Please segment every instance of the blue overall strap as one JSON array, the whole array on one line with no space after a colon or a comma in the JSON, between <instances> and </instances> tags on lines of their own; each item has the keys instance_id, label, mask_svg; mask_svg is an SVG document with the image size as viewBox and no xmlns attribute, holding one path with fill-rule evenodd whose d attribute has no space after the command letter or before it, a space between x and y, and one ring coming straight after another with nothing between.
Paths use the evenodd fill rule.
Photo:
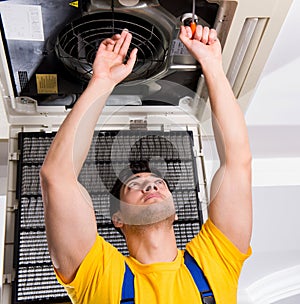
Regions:
<instances>
[{"instance_id":1,"label":"blue overall strap","mask_svg":"<svg viewBox=\"0 0 300 304\"><path fill-rule=\"evenodd\" d=\"M186 251L185 250L184 257L184 262L190 272L199 291L200 292L203 304L215 304L215 300L213 294L213 293L204 275L202 270L191 255Z\"/></svg>"},{"instance_id":2,"label":"blue overall strap","mask_svg":"<svg viewBox=\"0 0 300 304\"><path fill-rule=\"evenodd\" d=\"M191 274L200 293L202 300L203 304L215 304L214 296L204 275L201 268L198 265L192 256L185 250L184 257L184 262ZM122 297L120 303L134 304L134 276L131 270L125 262L125 270L122 288Z\"/></svg>"},{"instance_id":3,"label":"blue overall strap","mask_svg":"<svg viewBox=\"0 0 300 304\"><path fill-rule=\"evenodd\" d=\"M122 295L120 303L134 304L134 276L131 270L125 262L125 270L122 288Z\"/></svg>"}]
</instances>

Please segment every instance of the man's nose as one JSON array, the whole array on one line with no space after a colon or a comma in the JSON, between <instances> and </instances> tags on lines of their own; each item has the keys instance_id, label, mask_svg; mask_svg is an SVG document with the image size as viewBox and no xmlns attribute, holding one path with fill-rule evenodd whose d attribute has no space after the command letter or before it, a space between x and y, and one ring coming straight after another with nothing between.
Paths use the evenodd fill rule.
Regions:
<instances>
[{"instance_id":1,"label":"man's nose","mask_svg":"<svg viewBox=\"0 0 300 304\"><path fill-rule=\"evenodd\" d=\"M158 189L157 185L153 182L150 182L146 183L143 189L144 192L148 192L152 190L158 190Z\"/></svg>"}]
</instances>

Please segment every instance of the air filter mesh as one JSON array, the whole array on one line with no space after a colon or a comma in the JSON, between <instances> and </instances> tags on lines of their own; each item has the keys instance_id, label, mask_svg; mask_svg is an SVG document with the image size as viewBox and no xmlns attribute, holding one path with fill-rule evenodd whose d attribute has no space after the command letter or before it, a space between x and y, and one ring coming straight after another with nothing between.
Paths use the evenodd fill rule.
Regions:
<instances>
[{"instance_id":1,"label":"air filter mesh","mask_svg":"<svg viewBox=\"0 0 300 304\"><path fill-rule=\"evenodd\" d=\"M131 160L147 160L153 166L157 167L168 181L173 194L175 205L179 220L173 223L179 249L183 249L185 245L199 230L202 224L202 214L199 208L198 193L199 189L193 152L193 144L192 133L184 131L168 132L131 131L111 131L95 132L90 150L79 176L79 180L87 189L91 196L94 206L99 233L108 241L118 248L123 254L128 255L127 247L123 238L112 226L109 213L109 191L114 183L120 170ZM39 177L39 171L45 156L55 135L53 134L40 133L19 133L19 148L21 154L18 166L17 197L19 204L17 215L15 251L16 281L14 285L14 303L27 303L64 302L68 300L66 293L56 280L48 252L45 229L42 198Z\"/></svg>"}]
</instances>

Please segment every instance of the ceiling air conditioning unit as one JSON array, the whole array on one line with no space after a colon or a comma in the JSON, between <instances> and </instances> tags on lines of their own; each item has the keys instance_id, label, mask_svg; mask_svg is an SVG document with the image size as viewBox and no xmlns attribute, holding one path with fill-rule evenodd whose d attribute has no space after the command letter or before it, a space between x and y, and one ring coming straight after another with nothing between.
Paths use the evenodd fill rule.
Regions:
<instances>
[{"instance_id":1,"label":"ceiling air conditioning unit","mask_svg":"<svg viewBox=\"0 0 300 304\"><path fill-rule=\"evenodd\" d=\"M174 227L179 249L196 234L207 215L207 180L203 148L208 141L201 129L206 116L209 112L207 91L201 67L188 53L178 38L182 17L192 12L192 0L81 0L77 1L67 0L38 1L34 0L0 1L0 82L1 88L0 101L3 105L9 124L9 172L6 211L6 227L2 291L0 302L5 304L18 303L62 303L67 301L66 293L56 281L47 248L43 215L43 205L39 182L39 169L56 131L86 86L92 74L92 63L101 40L127 27L133 34L132 47L138 47L138 58L131 75L114 89L98 122L92 146L80 175L80 180L92 196L99 232L121 251L126 253L125 241L112 230L108 209L108 191L117 173L128 159L146 157L168 175L170 185L174 190L174 200L179 218ZM223 62L228 78L241 105L246 108L292 1L266 0L196 0L195 11L199 23L216 29L223 48Z\"/></svg>"},{"instance_id":2,"label":"ceiling air conditioning unit","mask_svg":"<svg viewBox=\"0 0 300 304\"><path fill-rule=\"evenodd\" d=\"M115 106L127 104L139 106L150 105L179 106L201 118L202 109L196 101L192 102L184 96L196 97L186 90L191 90L205 100L207 96L203 79L201 75L201 68L185 51L178 39L178 31L182 15L191 11L193 1L179 2L176 6L169 0L135 1L110 1L106 0L76 1L62 1L49 5L43 4L35 12L34 1L11 0L0 4L2 20L1 43L0 47L2 96L9 123L15 124L22 121L39 124L42 120L47 125L62 121L56 116L64 116L67 108L72 106L84 88L91 74L91 65L96 48L100 40L127 25L134 35L133 45L139 48L139 57L134 70L125 83L119 86L112 95L110 105ZM208 0L198 0L196 4L196 13L201 24L216 28L223 47L223 57L224 67L236 96L246 109L254 89L292 1L254 0L250 2L245 0ZM11 24L14 19L9 17L20 5L27 6L26 15L37 28L29 29L25 37L18 37L17 29ZM180 89L170 90L171 83L181 85ZM162 85L159 80L167 82Z\"/></svg>"}]
</instances>

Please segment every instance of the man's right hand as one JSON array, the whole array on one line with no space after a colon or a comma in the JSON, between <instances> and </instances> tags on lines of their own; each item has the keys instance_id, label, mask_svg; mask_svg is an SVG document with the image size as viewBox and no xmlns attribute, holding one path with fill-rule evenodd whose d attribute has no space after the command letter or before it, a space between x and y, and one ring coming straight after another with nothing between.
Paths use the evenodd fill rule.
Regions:
<instances>
[{"instance_id":1,"label":"man's right hand","mask_svg":"<svg viewBox=\"0 0 300 304\"><path fill-rule=\"evenodd\" d=\"M137 49L135 48L132 50L126 63L124 63L132 38L132 34L127 31L128 30L123 30L121 34L115 34L113 37L103 40L98 49L93 65L93 74L91 82L96 81L99 79L110 81L113 86L117 84L127 77L131 72L136 61Z\"/></svg>"}]
</instances>

